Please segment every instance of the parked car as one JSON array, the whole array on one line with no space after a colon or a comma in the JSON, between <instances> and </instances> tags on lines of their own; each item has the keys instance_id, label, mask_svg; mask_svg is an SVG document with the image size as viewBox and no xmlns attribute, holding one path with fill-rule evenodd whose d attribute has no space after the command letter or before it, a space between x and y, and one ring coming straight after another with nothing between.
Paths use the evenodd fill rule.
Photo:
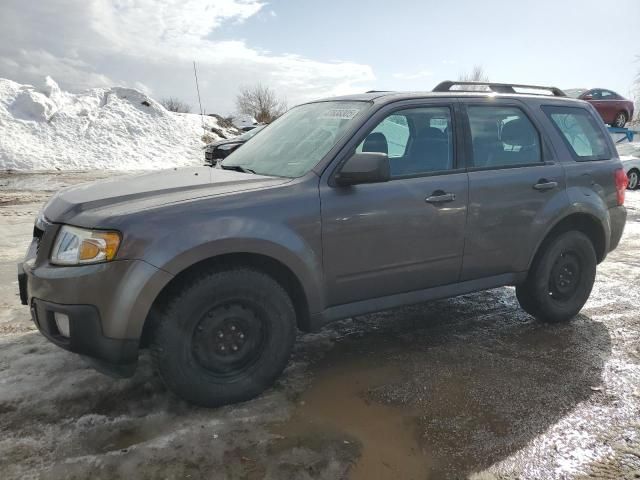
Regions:
<instances>
[{"instance_id":1,"label":"parked car","mask_svg":"<svg viewBox=\"0 0 640 480\"><path fill-rule=\"evenodd\" d=\"M634 106L633 102L610 90L598 88L592 89L576 89L564 90L568 95L579 99L587 101L595 107L605 123L614 127L623 128L629 120L633 118L634 110Z\"/></svg>"},{"instance_id":2,"label":"parked car","mask_svg":"<svg viewBox=\"0 0 640 480\"><path fill-rule=\"evenodd\" d=\"M32 241L19 271L20 296L41 333L57 346L89 357L101 370L124 376L134 373L140 349L149 346L154 367L169 389L193 403L210 407L252 398L271 385L287 365L298 330L314 331L331 321L404 305L511 285L522 308L543 322L565 322L578 314L590 295L598 265L619 243L626 220L624 201L627 178L610 137L592 105L567 98L558 89L547 89L552 95L517 94L514 85L488 84L489 92L451 90L475 88L477 84L442 82L433 93L372 92L307 103L293 108L215 168L205 166L172 170L68 188L55 195L37 217Z\"/></svg>"},{"instance_id":3,"label":"parked car","mask_svg":"<svg viewBox=\"0 0 640 480\"><path fill-rule=\"evenodd\" d=\"M627 143L623 143L616 146L619 154L623 167L628 178L628 189L633 190L640 188L640 146Z\"/></svg>"},{"instance_id":4,"label":"parked car","mask_svg":"<svg viewBox=\"0 0 640 480\"><path fill-rule=\"evenodd\" d=\"M220 160L226 158L231 153L252 138L266 126L264 125L260 125L253 128L249 131L233 138L218 141L210 144L205 147L205 159L209 164L214 165Z\"/></svg>"}]
</instances>

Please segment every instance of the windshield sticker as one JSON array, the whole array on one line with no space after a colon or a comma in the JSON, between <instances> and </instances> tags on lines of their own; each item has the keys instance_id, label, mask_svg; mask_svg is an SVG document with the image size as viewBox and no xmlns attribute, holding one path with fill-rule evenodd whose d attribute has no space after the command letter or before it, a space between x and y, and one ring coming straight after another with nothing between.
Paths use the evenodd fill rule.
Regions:
<instances>
[{"instance_id":1,"label":"windshield sticker","mask_svg":"<svg viewBox=\"0 0 640 480\"><path fill-rule=\"evenodd\" d=\"M336 109L331 109L323 113L319 118L328 119L342 119L349 120L354 118L358 113L360 109L342 109L334 108Z\"/></svg>"}]
</instances>

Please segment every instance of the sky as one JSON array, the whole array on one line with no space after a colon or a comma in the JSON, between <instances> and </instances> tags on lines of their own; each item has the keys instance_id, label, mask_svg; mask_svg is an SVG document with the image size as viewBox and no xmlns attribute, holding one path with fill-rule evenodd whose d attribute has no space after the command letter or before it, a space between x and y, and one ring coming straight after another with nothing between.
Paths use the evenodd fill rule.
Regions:
<instances>
[{"instance_id":1,"label":"sky","mask_svg":"<svg viewBox=\"0 0 640 480\"><path fill-rule=\"evenodd\" d=\"M562 88L606 87L630 98L634 81L640 69L640 0L480 0L339 0L0 0L0 77L40 86L48 74L66 90L77 91L94 87L125 86L137 88L157 99L174 96L198 109L192 61L197 63L203 107L207 113L234 114L235 97L240 87L261 83L274 89L290 106L316 98L370 90L428 90L444 79L455 79L480 64L492 81L552 85Z\"/></svg>"}]
</instances>

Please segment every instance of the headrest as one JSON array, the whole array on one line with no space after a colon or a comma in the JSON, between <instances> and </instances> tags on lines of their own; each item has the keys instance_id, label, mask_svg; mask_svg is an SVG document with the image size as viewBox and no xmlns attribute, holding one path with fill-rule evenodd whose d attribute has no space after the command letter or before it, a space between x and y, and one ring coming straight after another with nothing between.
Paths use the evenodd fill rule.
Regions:
<instances>
[{"instance_id":1,"label":"headrest","mask_svg":"<svg viewBox=\"0 0 640 480\"><path fill-rule=\"evenodd\" d=\"M510 121L503 126L501 136L501 141L509 145L526 146L536 145L537 141L537 136L533 126L525 119L521 118L519 119L515 119Z\"/></svg>"},{"instance_id":2,"label":"headrest","mask_svg":"<svg viewBox=\"0 0 640 480\"><path fill-rule=\"evenodd\" d=\"M362 151L365 152L374 152L383 153L388 155L388 143L386 138L384 134L380 132L373 132L368 135L364 141Z\"/></svg>"}]
</instances>

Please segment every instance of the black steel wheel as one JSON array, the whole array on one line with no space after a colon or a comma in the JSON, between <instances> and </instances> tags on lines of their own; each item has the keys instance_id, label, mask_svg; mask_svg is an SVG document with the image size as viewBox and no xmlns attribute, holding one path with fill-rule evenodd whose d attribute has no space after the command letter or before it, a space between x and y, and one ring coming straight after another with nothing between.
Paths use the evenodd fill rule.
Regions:
<instances>
[{"instance_id":1,"label":"black steel wheel","mask_svg":"<svg viewBox=\"0 0 640 480\"><path fill-rule=\"evenodd\" d=\"M210 273L187 280L172 296L154 328L151 350L155 369L169 389L189 402L202 406L211 407L247 400L256 396L271 385L286 366L295 340L296 330L295 310L287 293L274 279L264 273L244 268Z\"/></svg>"},{"instance_id":2,"label":"black steel wheel","mask_svg":"<svg viewBox=\"0 0 640 480\"><path fill-rule=\"evenodd\" d=\"M597 260L593 244L584 233L577 231L570 231L553 236L544 242L534 260L524 284L516 286L516 294L522 308L539 320L553 323L566 321L574 317L588 300L595 278Z\"/></svg>"}]
</instances>

